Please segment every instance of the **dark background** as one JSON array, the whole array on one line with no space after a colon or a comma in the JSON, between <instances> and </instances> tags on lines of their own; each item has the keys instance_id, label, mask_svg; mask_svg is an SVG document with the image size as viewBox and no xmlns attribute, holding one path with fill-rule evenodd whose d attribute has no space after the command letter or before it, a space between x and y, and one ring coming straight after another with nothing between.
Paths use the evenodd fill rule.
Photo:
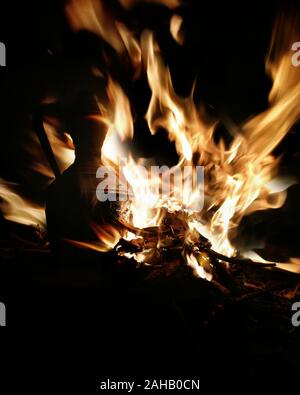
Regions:
<instances>
[{"instance_id":1,"label":"dark background","mask_svg":"<svg viewBox=\"0 0 300 395\"><path fill-rule=\"evenodd\" d=\"M198 322L186 322L172 306L173 285L161 294L155 290L124 289L124 279L110 280L109 287L100 288L96 281L103 275L91 263L98 259L109 262L109 257L89 257L84 268L71 264L65 269L53 269L54 263L51 259L39 256L19 259L14 269L2 267L0 296L8 305L8 328L2 339L7 348L7 366L12 369L26 370L32 357L35 363L23 377L27 385L32 385L39 375L52 384L60 377L68 385L83 381L93 387L96 377L121 377L138 374L170 374L185 377L192 373L200 377L212 374L238 374L255 375L296 373L296 352L291 344L281 343L281 352L272 353L274 344L281 340L276 328L267 326L266 317L260 333L243 332L247 318L242 307L231 310L225 320L213 324L213 329L195 334ZM149 27L155 30L164 56L171 69L175 89L181 94L188 94L197 76L196 100L205 104L207 111L222 119L218 134L226 136L226 119L238 123L266 108L270 81L265 73L264 62L270 40L273 21L278 13L300 11L300 3L295 1L245 2L188 1L178 11L184 18L185 45L181 47L174 43L169 33L169 18L172 12L163 7L151 5L137 7L130 13L128 22L138 29ZM37 201L43 201L46 191L35 186L35 179L24 175L26 164L22 150L32 124L31 117L41 99L50 93L55 93L63 103L70 102L80 90L89 89L100 95L98 84L88 72L91 63L102 64L101 53L103 43L88 34L74 34L68 28L63 12L64 1L27 1L1 4L0 17L0 41L5 43L7 50L7 67L0 69L1 86L0 95L0 177L23 184L25 193ZM287 202L283 208L246 221L243 232L247 236L248 230L274 246L277 256L299 256L299 188L295 186L290 188ZM146 81L127 82L127 72L115 61L112 71L122 84L130 98L137 119L135 145L142 155L163 157L172 162L174 153L167 142L163 132L150 139L143 118L150 97ZM276 150L283 155L281 169L282 174L299 175L299 126L295 125L293 130ZM206 296L186 295L186 283L182 291L189 306L189 317L207 314ZM0 230L2 239L10 238L14 230L2 217ZM260 349L274 330L275 334L267 346ZM258 344L259 353L250 354L253 344ZM86 281L84 287L78 280L82 275ZM288 351L286 356L282 351L285 347ZM202 348L194 345L203 342ZM243 343L250 335L251 341ZM89 276L97 279L90 282Z\"/></svg>"}]
</instances>

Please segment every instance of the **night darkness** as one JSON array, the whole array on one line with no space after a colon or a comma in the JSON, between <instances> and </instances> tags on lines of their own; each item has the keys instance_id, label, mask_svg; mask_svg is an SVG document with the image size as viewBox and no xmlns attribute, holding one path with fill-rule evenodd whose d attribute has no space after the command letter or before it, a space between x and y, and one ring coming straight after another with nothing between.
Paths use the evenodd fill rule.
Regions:
<instances>
[{"instance_id":1,"label":"night darkness","mask_svg":"<svg viewBox=\"0 0 300 395\"><path fill-rule=\"evenodd\" d=\"M278 301L266 292L254 299L228 303L222 311L211 313L215 306L223 303L223 298L203 281L200 286L189 274L179 272L170 278L145 283L140 273L131 266L118 265L112 255L83 250L63 250L63 259L52 252L24 252L22 240L37 241L32 228L9 221L0 212L0 302L6 303L8 331L1 331L1 355L4 349L6 370L22 376L22 389L50 385L55 389L81 386L86 393L94 391L100 378L132 379L136 377L153 378L199 378L203 383L211 376L295 376L300 370L300 347L299 330L290 325L291 300ZM26 145L35 126L34 119L42 100L50 96L58 98L59 106L55 113L59 119L62 131L76 120L76 107L70 115L69 109L83 91L103 98L103 87L90 71L92 64L109 72L102 48L110 55L109 70L129 97L135 121L135 136L131 144L136 155L155 159L161 164L172 165L178 160L175 145L170 143L163 129L151 137L144 117L151 94L145 77L132 81L132 68L118 58L105 42L88 32L73 32L68 26L64 12L65 0L6 2L0 9L0 41L6 44L6 67L0 67L0 178L18 184L23 195L40 204L50 197L43 178L27 167L30 159ZM265 60L270 43L273 23L277 15L300 13L300 1L263 1L227 2L187 0L175 12L183 17L184 46L179 46L169 32L169 21L173 11L160 5L142 3L125 13L115 0L110 0L112 9L121 20L138 32L147 28L154 31L165 61L170 67L174 88L179 95L188 96L196 79L195 101L202 104L211 119L220 119L215 138L230 142L232 138L226 128L228 124L239 124L267 108L271 81L265 71ZM243 219L236 243L245 244L261 240L264 246L261 255L270 260L285 261L290 257L300 257L300 186L296 184L289 188L287 199L282 208L253 214ZM300 124L295 124L273 153L281 157L278 174L300 180ZM299 280L298 275L275 273L274 280L293 284ZM80 204L74 195L73 205Z\"/></svg>"}]
</instances>

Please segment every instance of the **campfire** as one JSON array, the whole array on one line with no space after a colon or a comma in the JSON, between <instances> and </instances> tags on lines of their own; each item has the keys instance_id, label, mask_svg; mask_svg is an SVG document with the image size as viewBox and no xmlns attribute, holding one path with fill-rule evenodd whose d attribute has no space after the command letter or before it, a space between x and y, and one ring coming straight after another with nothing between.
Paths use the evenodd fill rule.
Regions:
<instances>
[{"instance_id":1,"label":"campfire","mask_svg":"<svg viewBox=\"0 0 300 395\"><path fill-rule=\"evenodd\" d=\"M115 19L107 31L103 24L107 17L105 9L98 8L98 2L86 2L71 2L67 8L68 21L75 30L86 29L98 34L114 47L121 56L127 55L134 70L133 79L145 74L152 93L145 117L150 131L154 135L160 128L167 132L170 142L174 142L178 156L178 163L158 176L150 175L150 162L142 158L134 158L132 152L125 150L122 141L129 140L139 131L134 129L134 120L128 98L116 81L109 77L107 86L108 102L106 108L101 102L101 121L107 124L108 132L102 148L102 160L105 166L114 166L118 171L118 177L122 179L122 186L131 187L131 193L123 199L117 214L118 220L123 226L121 233L110 231L112 239L103 242L101 228L99 232L100 250L113 246L117 254L135 260L137 264L163 269L176 267L176 262L182 261L193 269L195 275L210 281L214 278L214 264L222 262L225 266L229 263L248 262L249 257L259 260L261 265L288 268L294 265L273 264L265 261L251 251L240 251L232 243L243 217L258 210L277 208L284 204L287 185L276 179L279 160L272 153L299 117L299 70L291 66L289 47L287 43L295 41L297 33L281 21L274 28L272 43L265 67L274 81L269 96L269 108L238 127L231 130L232 138L230 145L226 146L223 140L215 144L214 133L219 120L209 119L203 108L196 105L193 99L193 91L189 97L179 97L174 90L170 73L155 38L154 32L145 30L138 37ZM191 184L184 186L178 199L174 190L162 196L159 186L163 178L168 178L179 169L202 166L204 170L204 183L195 190ZM170 32L178 43L183 41L182 20L175 10L170 22ZM164 2L171 8L179 4L172 2ZM132 3L122 2L123 7L131 7ZM284 32L285 41L276 39Z\"/></svg>"},{"instance_id":2,"label":"campfire","mask_svg":"<svg viewBox=\"0 0 300 395\"><path fill-rule=\"evenodd\" d=\"M193 89L188 97L180 97L173 87L171 74L155 36L155 32L150 30L136 31L112 14L104 2L92 0L67 2L65 12L69 25L75 32L85 31L93 34L106 43L103 56L106 61L106 70L101 70L96 64L91 71L106 87L102 98L96 97L96 110L89 114L85 109L81 115L83 119L102 131L103 140L97 148L101 153L95 162L90 156L93 181L93 205L105 209L102 202L117 202L111 209L112 221L89 221L97 240L76 239L63 234L64 242L73 246L104 252L113 251L117 260L132 262L136 267L145 269L149 278L158 275L170 275L181 267L190 268L195 276L213 283L225 293L230 292L228 278L238 278L237 271L243 270L249 274L249 270L285 271L300 272L298 261L294 256L287 262L272 262L265 260L252 250L240 246L235 242L243 218L257 211L280 208L284 203L287 189L295 180L283 180L278 177L280 158L275 156L274 151L300 117L300 68L292 66L290 46L299 38L298 25L281 19L276 22L266 63L266 70L272 81L268 108L239 125L228 124L230 143L214 138L220 119L208 113L206 103L196 104ZM51 112L51 106L55 108L57 98L45 97L41 104L47 114L38 114L34 122L35 129L29 154L32 158L31 170L47 178L49 183L55 178L65 177L59 173L73 163L75 141L70 130L65 130L63 136L56 131L60 124L57 110ZM110 57L111 52L120 64L129 70L128 79L135 81L145 78L152 93L145 116L149 132L154 135L163 129L177 154L177 163L169 167L158 164L155 158L146 158L137 155L131 142L138 133L130 100L121 82L109 71L113 61ZM1 208L7 219L27 224L43 224L44 207L31 207L26 198L21 198L11 185L2 181L0 193L2 198ZM177 45L184 45L184 20L176 11L181 4L179 0L152 1L170 9L169 31ZM119 6L124 14L136 5L137 1L119 0ZM49 161L38 159L43 153ZM253 283L248 287L261 288Z\"/></svg>"}]
</instances>

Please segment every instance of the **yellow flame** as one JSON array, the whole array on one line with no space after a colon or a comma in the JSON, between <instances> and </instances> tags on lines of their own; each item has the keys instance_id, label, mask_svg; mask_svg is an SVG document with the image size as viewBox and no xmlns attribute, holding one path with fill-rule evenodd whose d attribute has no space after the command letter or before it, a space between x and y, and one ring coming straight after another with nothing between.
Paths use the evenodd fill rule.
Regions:
<instances>
[{"instance_id":1,"label":"yellow flame","mask_svg":"<svg viewBox=\"0 0 300 395\"><path fill-rule=\"evenodd\" d=\"M107 92L110 104L109 108L103 108L105 118L109 127L102 149L102 159L113 163L118 164L120 158L127 156L122 147L121 142L127 139L132 139L133 135L133 122L129 100L120 86L110 78L108 81Z\"/></svg>"},{"instance_id":2,"label":"yellow flame","mask_svg":"<svg viewBox=\"0 0 300 395\"><path fill-rule=\"evenodd\" d=\"M44 228L45 224L45 213L44 208L32 202L28 199L23 198L13 190L18 186L15 184L9 183L0 178L0 209L4 216L7 220L15 222L26 225L38 225Z\"/></svg>"},{"instance_id":3,"label":"yellow flame","mask_svg":"<svg viewBox=\"0 0 300 395\"><path fill-rule=\"evenodd\" d=\"M90 31L106 40L116 51L120 53L124 50L124 44L115 24L115 21L104 1L92 0L72 0L66 4L66 14L71 26L75 31L86 30Z\"/></svg>"},{"instance_id":4,"label":"yellow flame","mask_svg":"<svg viewBox=\"0 0 300 395\"><path fill-rule=\"evenodd\" d=\"M117 244L121 237L119 232L112 225L107 224L101 227L94 223L93 222L92 227L99 241L97 242L89 242L73 240L67 240L67 242L77 247L89 249L100 252L106 252L112 249Z\"/></svg>"},{"instance_id":5,"label":"yellow flame","mask_svg":"<svg viewBox=\"0 0 300 395\"><path fill-rule=\"evenodd\" d=\"M58 136L56 129L51 125L45 121L44 124L44 128L47 135L53 151L56 160L57 160L59 167L62 172L67 168L73 163L75 159L75 155L73 143L72 139L70 135L66 133L62 136Z\"/></svg>"},{"instance_id":6,"label":"yellow flame","mask_svg":"<svg viewBox=\"0 0 300 395\"><path fill-rule=\"evenodd\" d=\"M195 255L193 255L187 254L186 257L188 266L190 266L193 270L194 274L199 277L206 280L211 281L213 276L212 275L211 273L207 272L203 266L201 264L201 260L205 261L205 260L209 259L204 255L200 260L200 264Z\"/></svg>"},{"instance_id":7,"label":"yellow flame","mask_svg":"<svg viewBox=\"0 0 300 395\"><path fill-rule=\"evenodd\" d=\"M175 41L182 46L184 38L181 29L183 21L182 17L179 15L175 14L171 17L170 26L170 32Z\"/></svg>"},{"instance_id":8,"label":"yellow flame","mask_svg":"<svg viewBox=\"0 0 300 395\"><path fill-rule=\"evenodd\" d=\"M122 23L116 20L108 3L102 0L71 0L66 6L65 11L71 28L75 31L86 30L91 32L100 37L104 40L120 55L127 53L135 71L135 78L139 75L141 64L141 54L139 45L132 32Z\"/></svg>"}]
</instances>

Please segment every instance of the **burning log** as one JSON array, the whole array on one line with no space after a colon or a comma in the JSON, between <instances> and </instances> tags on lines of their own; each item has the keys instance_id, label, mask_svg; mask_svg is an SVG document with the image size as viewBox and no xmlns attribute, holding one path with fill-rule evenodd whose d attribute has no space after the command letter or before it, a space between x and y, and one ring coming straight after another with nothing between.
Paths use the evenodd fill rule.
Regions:
<instances>
[{"instance_id":1,"label":"burning log","mask_svg":"<svg viewBox=\"0 0 300 395\"><path fill-rule=\"evenodd\" d=\"M141 229L135 228L120 220L125 229L129 232L130 237L121 238L113 249L118 259L132 261L143 271L146 279L151 280L160 277L168 277L174 275L181 268L188 271L190 266L197 275L210 280L213 285L232 300L239 301L258 296L263 293L274 293L287 288L297 290L300 283L299 276L291 274L286 284L267 281L269 274L272 278L272 272L283 272L276 267L276 263L262 263L239 257L228 257L213 250L210 241L201 235L197 239L189 240L186 218L186 213L182 212L171 213L167 212L160 226Z\"/></svg>"}]
</instances>

